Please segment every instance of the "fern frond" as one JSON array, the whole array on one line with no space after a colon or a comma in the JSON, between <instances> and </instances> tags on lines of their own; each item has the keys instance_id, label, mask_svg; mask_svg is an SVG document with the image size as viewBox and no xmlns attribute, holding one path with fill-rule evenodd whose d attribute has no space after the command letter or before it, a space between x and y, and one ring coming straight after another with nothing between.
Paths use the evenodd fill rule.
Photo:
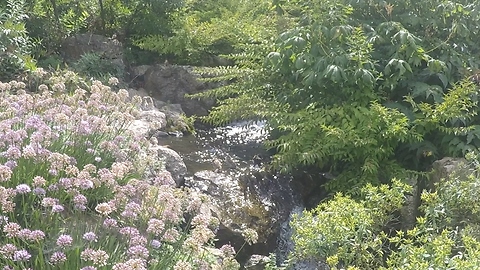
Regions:
<instances>
[{"instance_id":1,"label":"fern frond","mask_svg":"<svg viewBox=\"0 0 480 270\"><path fill-rule=\"evenodd\" d=\"M228 98L221 101L220 104L213 109L208 116L201 117L203 118L201 119L211 124L218 125L222 125L230 123L235 121L242 120L260 120L262 116L260 112L264 110L265 105L260 100L251 96L243 95L233 98Z\"/></svg>"}]
</instances>

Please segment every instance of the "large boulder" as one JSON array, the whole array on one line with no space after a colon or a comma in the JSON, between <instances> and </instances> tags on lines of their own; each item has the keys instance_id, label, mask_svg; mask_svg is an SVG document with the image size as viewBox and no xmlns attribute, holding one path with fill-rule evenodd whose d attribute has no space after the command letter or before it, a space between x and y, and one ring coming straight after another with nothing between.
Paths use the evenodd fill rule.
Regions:
<instances>
[{"instance_id":1,"label":"large boulder","mask_svg":"<svg viewBox=\"0 0 480 270\"><path fill-rule=\"evenodd\" d=\"M254 191L247 187L242 185L237 176L224 174L223 173L204 170L195 173L193 177L186 179L185 185L205 194L209 197L212 204L212 211L220 223L220 228L217 234L220 243L229 242L237 248L240 248L246 240L245 237L246 229L252 229L256 231L258 235L258 244L250 247L254 251L261 252L267 250L267 243L278 232L274 224L278 223L278 211L273 203L258 197Z\"/></svg>"},{"instance_id":2,"label":"large boulder","mask_svg":"<svg viewBox=\"0 0 480 270\"><path fill-rule=\"evenodd\" d=\"M166 115L158 110L153 108L149 110L141 111L137 119L133 120L128 129L133 132L136 136L147 138L152 136L155 132L164 128L167 126L167 122Z\"/></svg>"},{"instance_id":3,"label":"large boulder","mask_svg":"<svg viewBox=\"0 0 480 270\"><path fill-rule=\"evenodd\" d=\"M150 148L150 151L157 154L157 158L163 162L164 169L170 173L178 188L184 184L185 175L187 174L187 168L182 158L178 153L173 150L166 147L157 145Z\"/></svg>"},{"instance_id":4,"label":"large boulder","mask_svg":"<svg viewBox=\"0 0 480 270\"><path fill-rule=\"evenodd\" d=\"M214 105L212 101L199 100L187 98L186 99L185 94L193 94L201 92L207 89L207 85L204 83L198 80L198 76L194 75L188 68L174 65L157 65L149 67L145 72L142 68L139 72L138 70L139 75L143 73L143 86L154 99L163 101L170 104L180 104L187 116L196 115L207 115L209 110Z\"/></svg>"},{"instance_id":5,"label":"large boulder","mask_svg":"<svg viewBox=\"0 0 480 270\"><path fill-rule=\"evenodd\" d=\"M83 33L67 38L61 45L61 53L66 62L73 63L79 59L86 53L95 53L99 54L108 61L117 66L119 70L125 71L125 66L123 58L123 46L118 40L99 35L88 33Z\"/></svg>"},{"instance_id":6,"label":"large boulder","mask_svg":"<svg viewBox=\"0 0 480 270\"><path fill-rule=\"evenodd\" d=\"M430 179L428 187L431 190L435 190L435 186L439 183L444 180L448 180L454 172L458 174L462 174L462 170L464 171L463 173L467 175L470 173L467 168L462 167L467 161L463 158L458 158L446 157L442 159L435 161L432 166L432 172L430 176Z\"/></svg>"}]
</instances>

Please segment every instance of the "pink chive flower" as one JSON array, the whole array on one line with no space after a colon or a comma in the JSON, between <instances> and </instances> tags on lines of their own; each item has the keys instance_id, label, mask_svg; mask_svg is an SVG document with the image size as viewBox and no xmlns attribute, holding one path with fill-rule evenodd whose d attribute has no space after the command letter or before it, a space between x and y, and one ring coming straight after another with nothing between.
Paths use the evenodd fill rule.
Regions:
<instances>
[{"instance_id":1,"label":"pink chive flower","mask_svg":"<svg viewBox=\"0 0 480 270\"><path fill-rule=\"evenodd\" d=\"M130 247L127 251L127 253L131 258L135 258L146 259L149 257L149 253L148 249L143 246L139 245L138 245Z\"/></svg>"},{"instance_id":2,"label":"pink chive flower","mask_svg":"<svg viewBox=\"0 0 480 270\"><path fill-rule=\"evenodd\" d=\"M97 237L95 233L93 232L88 232L84 234L82 238L87 241L90 242L95 242L97 241Z\"/></svg>"},{"instance_id":3,"label":"pink chive flower","mask_svg":"<svg viewBox=\"0 0 480 270\"><path fill-rule=\"evenodd\" d=\"M152 240L151 240L150 244L154 249L158 249L160 248L162 244L161 241L154 239Z\"/></svg>"},{"instance_id":4,"label":"pink chive flower","mask_svg":"<svg viewBox=\"0 0 480 270\"><path fill-rule=\"evenodd\" d=\"M19 194L25 194L31 192L31 188L26 184L21 184L16 186L16 192Z\"/></svg>"},{"instance_id":5,"label":"pink chive flower","mask_svg":"<svg viewBox=\"0 0 480 270\"><path fill-rule=\"evenodd\" d=\"M28 251L24 250L18 250L17 252L16 250L13 256L13 261L28 261L31 257L30 253Z\"/></svg>"},{"instance_id":6,"label":"pink chive flower","mask_svg":"<svg viewBox=\"0 0 480 270\"><path fill-rule=\"evenodd\" d=\"M121 228L119 231L121 234L131 238L139 235L140 234L138 230L139 229L137 229L133 227L123 227L125 228Z\"/></svg>"},{"instance_id":7,"label":"pink chive flower","mask_svg":"<svg viewBox=\"0 0 480 270\"><path fill-rule=\"evenodd\" d=\"M31 230L27 229L22 229L17 233L17 237L23 240L27 240L30 236L31 232Z\"/></svg>"},{"instance_id":8,"label":"pink chive flower","mask_svg":"<svg viewBox=\"0 0 480 270\"><path fill-rule=\"evenodd\" d=\"M43 231L39 230L34 230L33 232L32 230L29 236L29 240L34 241L39 241L44 239L45 237L45 233Z\"/></svg>"},{"instance_id":9,"label":"pink chive flower","mask_svg":"<svg viewBox=\"0 0 480 270\"><path fill-rule=\"evenodd\" d=\"M0 246L0 254L5 257L9 258L13 256L13 255L18 249L15 245L11 244L6 244L2 246Z\"/></svg>"},{"instance_id":10,"label":"pink chive flower","mask_svg":"<svg viewBox=\"0 0 480 270\"><path fill-rule=\"evenodd\" d=\"M116 228L118 227L118 223L117 220L109 218L108 218L104 220L103 225L106 228Z\"/></svg>"},{"instance_id":11,"label":"pink chive flower","mask_svg":"<svg viewBox=\"0 0 480 270\"><path fill-rule=\"evenodd\" d=\"M157 236L164 232L165 226L165 225L163 221L158 219L153 218L148 221L148 223L147 232L153 234Z\"/></svg>"},{"instance_id":12,"label":"pink chive flower","mask_svg":"<svg viewBox=\"0 0 480 270\"><path fill-rule=\"evenodd\" d=\"M97 268L93 266L87 266L80 269L81 270L97 270Z\"/></svg>"},{"instance_id":13,"label":"pink chive flower","mask_svg":"<svg viewBox=\"0 0 480 270\"><path fill-rule=\"evenodd\" d=\"M19 224L11 222L9 222L4 226L3 230L7 237L11 238L14 237L18 236L19 233L21 229L21 227Z\"/></svg>"},{"instance_id":14,"label":"pink chive flower","mask_svg":"<svg viewBox=\"0 0 480 270\"><path fill-rule=\"evenodd\" d=\"M60 213L64 211L64 207L61 205L57 204L57 205L52 206L52 212L55 213Z\"/></svg>"},{"instance_id":15,"label":"pink chive flower","mask_svg":"<svg viewBox=\"0 0 480 270\"><path fill-rule=\"evenodd\" d=\"M100 266L104 266L106 265L109 258L109 256L105 251L101 250L95 250L88 248L85 249L85 250L81 252L80 256L82 260L87 261L92 261L94 265Z\"/></svg>"},{"instance_id":16,"label":"pink chive flower","mask_svg":"<svg viewBox=\"0 0 480 270\"><path fill-rule=\"evenodd\" d=\"M106 203L99 203L95 208L96 211L101 214L106 216L113 212L113 210L110 204Z\"/></svg>"},{"instance_id":17,"label":"pink chive flower","mask_svg":"<svg viewBox=\"0 0 480 270\"><path fill-rule=\"evenodd\" d=\"M33 193L38 196L45 196L46 194L46 193L45 189L39 187L35 187L37 188L34 188Z\"/></svg>"},{"instance_id":18,"label":"pink chive flower","mask_svg":"<svg viewBox=\"0 0 480 270\"><path fill-rule=\"evenodd\" d=\"M130 239L129 244L131 246L139 245L144 246L147 244L148 240L144 237L140 235L136 236L134 236Z\"/></svg>"},{"instance_id":19,"label":"pink chive flower","mask_svg":"<svg viewBox=\"0 0 480 270\"><path fill-rule=\"evenodd\" d=\"M0 165L0 182L5 182L9 180L10 180L11 177L13 172L12 171L9 167L4 165Z\"/></svg>"},{"instance_id":20,"label":"pink chive flower","mask_svg":"<svg viewBox=\"0 0 480 270\"><path fill-rule=\"evenodd\" d=\"M69 235L63 234L57 238L56 244L60 247L66 247L71 246L73 242L73 238Z\"/></svg>"},{"instance_id":21,"label":"pink chive flower","mask_svg":"<svg viewBox=\"0 0 480 270\"><path fill-rule=\"evenodd\" d=\"M50 261L53 265L65 262L67 259L67 258L64 252L55 252L51 255L50 260Z\"/></svg>"},{"instance_id":22,"label":"pink chive flower","mask_svg":"<svg viewBox=\"0 0 480 270\"><path fill-rule=\"evenodd\" d=\"M58 204L59 200L54 198L48 197L46 197L42 199L42 206L47 207L53 207L53 206Z\"/></svg>"}]
</instances>

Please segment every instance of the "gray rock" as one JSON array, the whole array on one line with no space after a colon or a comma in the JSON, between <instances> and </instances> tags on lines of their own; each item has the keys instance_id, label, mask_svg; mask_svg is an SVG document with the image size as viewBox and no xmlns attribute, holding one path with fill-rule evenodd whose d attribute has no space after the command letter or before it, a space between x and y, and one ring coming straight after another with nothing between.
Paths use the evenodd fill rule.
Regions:
<instances>
[{"instance_id":1,"label":"gray rock","mask_svg":"<svg viewBox=\"0 0 480 270\"><path fill-rule=\"evenodd\" d=\"M128 129L132 131L135 135L143 137L149 137L155 133L156 131L166 127L167 123L166 117L164 113L159 111L156 109L150 109L152 110L141 111L139 117L132 122Z\"/></svg>"},{"instance_id":2,"label":"gray rock","mask_svg":"<svg viewBox=\"0 0 480 270\"><path fill-rule=\"evenodd\" d=\"M159 107L159 110L165 114L167 119L168 127L166 127L167 130L183 132L188 132L188 126L185 122L184 119L185 113L182 108L180 104L165 104L161 107ZM159 106L161 103L156 102Z\"/></svg>"},{"instance_id":3,"label":"gray rock","mask_svg":"<svg viewBox=\"0 0 480 270\"><path fill-rule=\"evenodd\" d=\"M149 65L141 65L139 66L135 66L131 68L131 76L135 79L137 77L139 77L144 76L148 69L152 67Z\"/></svg>"},{"instance_id":4,"label":"gray rock","mask_svg":"<svg viewBox=\"0 0 480 270\"><path fill-rule=\"evenodd\" d=\"M276 217L272 207L268 203L263 201L250 192L244 187L241 186L238 180L231 176L216 172L205 170L195 173L193 178L186 179L186 185L209 196L212 203L212 211L219 220L221 228L218 235L219 239L242 239L240 243L235 243L241 245L244 241L242 234L246 228L254 229L259 235L258 243L264 243L272 234L272 224L276 222Z\"/></svg>"},{"instance_id":5,"label":"gray rock","mask_svg":"<svg viewBox=\"0 0 480 270\"><path fill-rule=\"evenodd\" d=\"M167 171L171 174L175 182L178 187L183 185L185 180L184 180L187 173L187 168L182 158L178 153L173 150L166 147L160 146L152 146L151 150L156 152L159 159L160 159L164 162L164 166Z\"/></svg>"},{"instance_id":6,"label":"gray rock","mask_svg":"<svg viewBox=\"0 0 480 270\"><path fill-rule=\"evenodd\" d=\"M61 53L65 60L70 63L78 60L84 53L96 53L100 54L117 66L118 66L119 70L125 71L125 65L123 59L123 46L118 40L99 35L88 33L80 34L67 38L61 45Z\"/></svg>"},{"instance_id":7,"label":"gray rock","mask_svg":"<svg viewBox=\"0 0 480 270\"><path fill-rule=\"evenodd\" d=\"M456 158L446 157L442 159L435 161L432 165L432 172L430 176L430 180L428 188L435 191L435 185L436 185L444 180L449 179L453 172L455 172L463 166L466 162L466 160L462 158ZM464 172L467 174L470 172L466 171ZM460 171L456 173L461 173Z\"/></svg>"},{"instance_id":8,"label":"gray rock","mask_svg":"<svg viewBox=\"0 0 480 270\"><path fill-rule=\"evenodd\" d=\"M150 110L155 108L155 100L149 96L145 89L141 88L136 88L138 89L132 88L128 88L127 91L129 93L130 101L132 97L137 96L141 97L143 99L143 103L141 105L141 109L144 110Z\"/></svg>"},{"instance_id":9,"label":"gray rock","mask_svg":"<svg viewBox=\"0 0 480 270\"><path fill-rule=\"evenodd\" d=\"M148 69L143 76L144 83L144 87L151 96L157 100L161 100L170 104L180 104L183 109L188 116L195 115L207 115L209 110L213 106L213 101L198 100L187 98L186 99L185 94L193 94L201 92L207 88L206 84L198 80L196 76L188 71L187 69L181 66L169 65L155 65Z\"/></svg>"},{"instance_id":10,"label":"gray rock","mask_svg":"<svg viewBox=\"0 0 480 270\"><path fill-rule=\"evenodd\" d=\"M406 179L406 183L412 187L412 191L410 194L406 194L405 198L405 202L403 206L400 210L401 223L402 229L407 230L413 229L416 224L416 218L418 214L418 208L420 205L420 195L418 183L418 177L411 177L410 179Z\"/></svg>"}]
</instances>

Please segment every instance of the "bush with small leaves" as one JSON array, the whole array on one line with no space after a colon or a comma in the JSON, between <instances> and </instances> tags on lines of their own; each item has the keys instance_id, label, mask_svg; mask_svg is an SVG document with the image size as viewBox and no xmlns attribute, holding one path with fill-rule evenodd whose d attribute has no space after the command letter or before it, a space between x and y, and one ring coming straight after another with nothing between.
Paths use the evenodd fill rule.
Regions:
<instances>
[{"instance_id":1,"label":"bush with small leaves","mask_svg":"<svg viewBox=\"0 0 480 270\"><path fill-rule=\"evenodd\" d=\"M478 176L480 171L480 157L469 153L468 161L446 180L439 183L435 192L424 191L421 196L422 202L415 227L408 230L392 230L388 223L396 219L395 212L403 206L404 196L411 188L394 179L390 187L386 185L375 187L368 185L362 189L362 199L356 200L338 193L333 199L321 204L313 210L304 212L293 220L292 225L294 231L293 240L295 244L295 249L288 262L292 265L301 259L312 259L326 262L334 269L453 269L477 269L480 265L478 258L480 254L480 221L478 217L478 199L480 195L480 180Z\"/></svg>"}]
</instances>

